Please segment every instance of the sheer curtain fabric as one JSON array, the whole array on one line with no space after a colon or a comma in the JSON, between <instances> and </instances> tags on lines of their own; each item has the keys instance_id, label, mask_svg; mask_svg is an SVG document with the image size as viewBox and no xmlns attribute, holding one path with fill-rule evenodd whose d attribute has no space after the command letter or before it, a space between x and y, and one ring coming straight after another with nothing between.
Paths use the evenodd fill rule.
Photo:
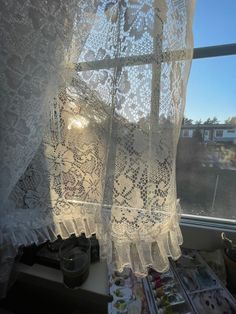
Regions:
<instances>
[{"instance_id":1,"label":"sheer curtain fabric","mask_svg":"<svg viewBox=\"0 0 236 314\"><path fill-rule=\"evenodd\" d=\"M87 236L96 233L100 243L102 258L115 262L118 271L130 266L138 276L145 276L150 265L162 273L169 268L168 256L177 259L180 255L179 245L183 242L178 221L179 205L176 196L175 167L176 151L185 103L186 86L192 58L192 18L194 2L189 0L95 1L41 1L2 1L0 22L1 34L1 119L0 124L1 174L0 181L1 211L0 234L1 262L0 281L7 281L5 268L15 255L19 246L56 239L58 235L64 237L85 232Z\"/></svg>"}]
</instances>

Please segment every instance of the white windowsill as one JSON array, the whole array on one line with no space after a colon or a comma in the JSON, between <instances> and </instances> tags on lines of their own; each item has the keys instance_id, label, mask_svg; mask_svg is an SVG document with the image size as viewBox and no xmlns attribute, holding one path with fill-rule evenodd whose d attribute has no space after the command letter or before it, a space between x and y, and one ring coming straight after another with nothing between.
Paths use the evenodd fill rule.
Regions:
<instances>
[{"instance_id":1,"label":"white windowsill","mask_svg":"<svg viewBox=\"0 0 236 314\"><path fill-rule=\"evenodd\" d=\"M221 237L221 233L225 232L228 237L236 243L236 225L234 221L219 219L208 217L204 217L187 215L183 215L181 219L180 225L184 240L183 247L194 249L211 251L219 248L223 248L223 245Z\"/></svg>"},{"instance_id":2,"label":"white windowsill","mask_svg":"<svg viewBox=\"0 0 236 314\"><path fill-rule=\"evenodd\" d=\"M107 266L105 262L98 262L90 265L90 270L89 275L87 279L80 287L76 289L72 289L66 288L63 282L63 276L61 271L53 268L38 264L31 266L20 263L18 264L17 269L19 273L19 277L22 280L27 281L44 286L50 289L50 284L54 289L54 287L61 291L65 291L74 295L88 294L95 295L109 302L110 299L108 285L108 277Z\"/></svg>"}]
</instances>

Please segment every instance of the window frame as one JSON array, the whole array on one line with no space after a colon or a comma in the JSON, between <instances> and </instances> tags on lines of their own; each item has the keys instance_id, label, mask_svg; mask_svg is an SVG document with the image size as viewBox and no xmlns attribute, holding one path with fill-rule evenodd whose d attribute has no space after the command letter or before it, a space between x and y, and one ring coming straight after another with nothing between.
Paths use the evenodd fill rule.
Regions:
<instances>
[{"instance_id":1,"label":"window frame","mask_svg":"<svg viewBox=\"0 0 236 314\"><path fill-rule=\"evenodd\" d=\"M182 137L187 138L191 137L190 136L190 134L189 129L185 129L184 128Z\"/></svg>"},{"instance_id":2,"label":"window frame","mask_svg":"<svg viewBox=\"0 0 236 314\"><path fill-rule=\"evenodd\" d=\"M216 129L214 133L215 133L215 137L218 138L222 138L223 136L224 130L222 129Z\"/></svg>"}]
</instances>

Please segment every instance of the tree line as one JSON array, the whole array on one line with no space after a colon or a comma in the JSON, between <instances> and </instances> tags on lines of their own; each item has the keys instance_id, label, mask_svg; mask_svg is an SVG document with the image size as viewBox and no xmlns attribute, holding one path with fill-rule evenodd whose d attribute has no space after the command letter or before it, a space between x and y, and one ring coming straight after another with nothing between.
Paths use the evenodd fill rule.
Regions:
<instances>
[{"instance_id":1,"label":"tree line","mask_svg":"<svg viewBox=\"0 0 236 314\"><path fill-rule=\"evenodd\" d=\"M200 120L193 121L193 119L190 119L186 117L184 117L182 123L184 125L200 125L204 124L207 125L220 124L220 121L216 118L218 117L208 118L204 121ZM230 117L224 121L225 124L229 124L236 125L236 116L232 116L234 117Z\"/></svg>"}]
</instances>

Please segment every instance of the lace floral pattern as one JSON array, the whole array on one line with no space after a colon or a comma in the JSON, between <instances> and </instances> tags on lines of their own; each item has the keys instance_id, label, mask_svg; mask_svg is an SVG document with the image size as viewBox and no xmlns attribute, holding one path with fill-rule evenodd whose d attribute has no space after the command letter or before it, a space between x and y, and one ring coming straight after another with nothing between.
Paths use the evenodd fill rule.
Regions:
<instances>
[{"instance_id":1,"label":"lace floral pattern","mask_svg":"<svg viewBox=\"0 0 236 314\"><path fill-rule=\"evenodd\" d=\"M168 268L168 256L179 258L179 246L182 240L176 212L175 161L176 149L185 101L185 91L192 55L191 21L194 1L176 0L161 0L125 1L107 0L99 2L93 1L42 1L26 0L23 4L19 1L1 2L0 36L3 43L1 70L1 131L0 142L2 154L1 165L0 196L4 201L1 209L5 214L4 222L1 226L2 242L7 241L10 247L54 238L59 234L66 237L73 233L84 232L88 235L96 233L101 245L101 257L116 259L118 269L129 265L137 275L145 275L150 264L161 272ZM18 232L20 237L15 241Z\"/></svg>"}]
</instances>

